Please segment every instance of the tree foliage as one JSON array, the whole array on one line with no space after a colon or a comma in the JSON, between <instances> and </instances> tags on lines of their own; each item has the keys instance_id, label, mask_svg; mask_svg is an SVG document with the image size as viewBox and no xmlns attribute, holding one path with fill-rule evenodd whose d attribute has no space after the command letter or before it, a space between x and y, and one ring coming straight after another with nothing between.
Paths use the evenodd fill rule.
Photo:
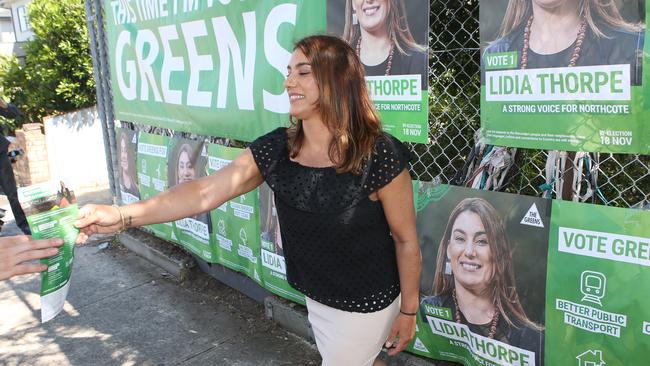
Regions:
<instances>
[{"instance_id":1,"label":"tree foliage","mask_svg":"<svg viewBox=\"0 0 650 366\"><path fill-rule=\"evenodd\" d=\"M28 5L29 20L35 37L23 45L25 59L23 64L15 57L3 59L0 63L0 86L5 97L20 108L25 114L16 124L32 121L38 122L45 116L69 111L94 105L96 99L91 58L88 43L88 32L86 26L84 0L35 0Z\"/></svg>"}]
</instances>

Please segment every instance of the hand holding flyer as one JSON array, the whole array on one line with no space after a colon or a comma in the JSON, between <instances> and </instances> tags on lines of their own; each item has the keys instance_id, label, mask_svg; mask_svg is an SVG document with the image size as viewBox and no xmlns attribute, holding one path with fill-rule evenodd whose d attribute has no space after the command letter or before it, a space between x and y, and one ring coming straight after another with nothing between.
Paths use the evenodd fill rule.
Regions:
<instances>
[{"instance_id":1,"label":"hand holding flyer","mask_svg":"<svg viewBox=\"0 0 650 366\"><path fill-rule=\"evenodd\" d=\"M36 259L47 258L57 255L60 250L56 249L64 243L61 239L31 240L29 236L23 235L18 236L0 237L0 280L7 280L14 276L25 274L42 272L48 269L46 265L42 264L36 264L27 262Z\"/></svg>"},{"instance_id":2,"label":"hand holding flyer","mask_svg":"<svg viewBox=\"0 0 650 366\"><path fill-rule=\"evenodd\" d=\"M62 238L64 243L57 254L47 259L42 259L41 263L47 266L47 271L41 274L41 301L42 305L41 314L42 323L52 319L62 310L68 292L74 254L74 244L79 231L72 225L78 216L75 194L61 182L59 186L53 182L48 182L18 189L19 199L24 210L34 239Z\"/></svg>"}]
</instances>

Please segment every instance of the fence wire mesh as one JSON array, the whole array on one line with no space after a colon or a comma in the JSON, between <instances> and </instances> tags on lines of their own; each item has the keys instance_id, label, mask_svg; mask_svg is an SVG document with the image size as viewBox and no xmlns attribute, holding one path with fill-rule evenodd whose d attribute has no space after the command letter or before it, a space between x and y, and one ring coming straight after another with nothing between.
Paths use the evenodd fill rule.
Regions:
<instances>
[{"instance_id":1,"label":"fence wire mesh","mask_svg":"<svg viewBox=\"0 0 650 366\"><path fill-rule=\"evenodd\" d=\"M409 144L415 158L411 166L412 178L425 181L438 180L443 183L465 185L463 177L464 170L475 144L474 137L480 126L480 85L479 0L431 0L429 46L429 101L429 144ZM591 161L596 163L591 172L572 169L574 154L569 153L567 168L561 171L559 176L571 181L574 174L582 181L575 185L578 194L585 194L589 187L588 182L597 183L600 194L593 193L586 201L610 206L643 208L650 209L650 155L591 153ZM513 163L498 190L525 195L541 196L545 190L539 187L546 183L546 164L549 152L541 150L525 149L510 149L509 154L514 156ZM112 97L110 93L110 72L106 49L106 29L100 17L95 16L96 37L102 59L98 77L107 86L102 90L103 98L98 98L102 103L108 119L112 119ZM560 186L554 185L547 191L557 198L571 198L571 186L559 192ZM96 15L103 14L101 2L97 0L86 0L94 9ZM126 124L132 128L161 133L162 129ZM242 147L241 142L221 140L227 144ZM111 147L112 155L117 154L113 141ZM112 121L106 124L112 128ZM207 137L211 142L215 137Z\"/></svg>"}]
</instances>

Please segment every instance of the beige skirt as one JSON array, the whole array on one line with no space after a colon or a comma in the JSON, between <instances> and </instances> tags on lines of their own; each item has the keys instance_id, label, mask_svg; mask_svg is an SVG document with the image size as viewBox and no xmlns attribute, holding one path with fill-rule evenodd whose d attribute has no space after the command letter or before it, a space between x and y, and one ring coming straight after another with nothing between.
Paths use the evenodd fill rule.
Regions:
<instances>
[{"instance_id":1,"label":"beige skirt","mask_svg":"<svg viewBox=\"0 0 650 366\"><path fill-rule=\"evenodd\" d=\"M322 366L371 366L382 348L390 332L392 324L400 309L400 297L398 296L394 302L386 308L372 313L358 313L339 310L325 305L306 297L306 304L308 311L308 318L314 334L319 352L322 357Z\"/></svg>"}]
</instances>

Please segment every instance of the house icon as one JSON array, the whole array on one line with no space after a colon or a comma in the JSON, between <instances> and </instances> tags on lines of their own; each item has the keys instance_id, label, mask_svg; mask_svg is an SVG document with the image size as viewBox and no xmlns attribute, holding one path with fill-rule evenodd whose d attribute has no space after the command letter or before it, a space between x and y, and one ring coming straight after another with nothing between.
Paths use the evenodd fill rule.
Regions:
<instances>
[{"instance_id":1,"label":"house icon","mask_svg":"<svg viewBox=\"0 0 650 366\"><path fill-rule=\"evenodd\" d=\"M602 358L602 350L588 350L575 357L578 359L578 366L605 366L606 364Z\"/></svg>"}]
</instances>

